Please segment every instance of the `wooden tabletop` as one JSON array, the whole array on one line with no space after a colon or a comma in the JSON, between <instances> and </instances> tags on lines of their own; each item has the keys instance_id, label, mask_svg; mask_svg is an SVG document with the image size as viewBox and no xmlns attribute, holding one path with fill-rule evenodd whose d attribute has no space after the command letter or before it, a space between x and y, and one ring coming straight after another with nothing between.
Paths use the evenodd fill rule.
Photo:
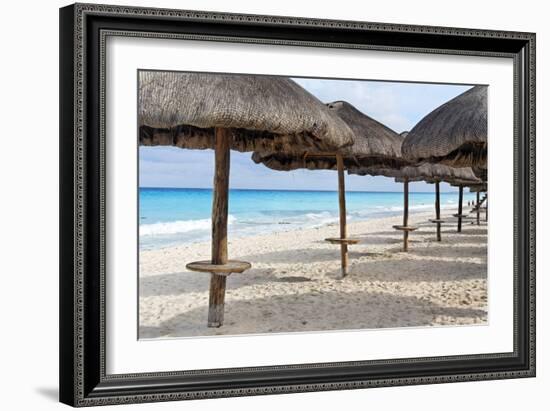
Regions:
<instances>
[{"instance_id":1,"label":"wooden tabletop","mask_svg":"<svg viewBox=\"0 0 550 411\"><path fill-rule=\"evenodd\" d=\"M192 271L213 273L222 276L227 276L233 273L241 273L251 268L251 264L248 262L234 260L230 260L225 264L212 264L210 260L203 260L205 261L200 261L188 263L186 266L187 269Z\"/></svg>"}]
</instances>

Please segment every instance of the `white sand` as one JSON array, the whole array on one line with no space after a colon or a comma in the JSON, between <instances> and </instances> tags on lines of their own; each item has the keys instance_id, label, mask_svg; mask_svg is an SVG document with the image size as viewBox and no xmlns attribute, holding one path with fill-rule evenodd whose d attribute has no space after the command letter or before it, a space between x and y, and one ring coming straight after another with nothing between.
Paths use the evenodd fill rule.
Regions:
<instances>
[{"instance_id":1,"label":"white sand","mask_svg":"<svg viewBox=\"0 0 550 411\"><path fill-rule=\"evenodd\" d=\"M435 225L427 221L433 213L411 214L410 223L421 227L410 235L409 253L402 252L402 233L394 230L391 225L402 223L402 217L381 218L363 222L349 222L348 235L362 239L359 244L350 247L350 263L348 276L340 280L340 246L326 243L323 238L338 236L338 225L332 225L319 228L250 237L229 239L229 258L250 261L252 268L244 273L231 275L227 281L225 324L219 328L207 328L209 274L186 271L185 264L192 261L209 259L210 243L200 243L156 250L141 251L140 256L140 337L144 338L343 329L470 324L487 323L487 232L485 222L480 227L465 220L461 235L456 232L456 220L450 216L454 211L446 210L442 215L450 222L442 226L442 242L435 241Z\"/></svg>"}]
</instances>

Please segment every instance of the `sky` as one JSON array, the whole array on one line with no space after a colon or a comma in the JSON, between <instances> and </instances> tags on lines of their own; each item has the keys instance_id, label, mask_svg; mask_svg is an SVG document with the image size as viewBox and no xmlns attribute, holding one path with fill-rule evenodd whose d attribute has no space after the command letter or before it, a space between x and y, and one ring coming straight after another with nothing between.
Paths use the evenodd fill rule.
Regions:
<instances>
[{"instance_id":1,"label":"sky","mask_svg":"<svg viewBox=\"0 0 550 411\"><path fill-rule=\"evenodd\" d=\"M364 113L384 124L398 133L409 130L426 115L442 104L469 89L472 86L460 85L391 82L373 81L294 78L295 81L324 103L343 100L348 102ZM212 188L214 156L213 150L191 150L172 147L139 147L139 165L140 187ZM298 170L286 172L274 171L264 166L255 164L251 159L251 153L242 153L231 151L231 162L230 188L249 189L332 190L337 190L336 172L332 170ZM385 177L346 175L346 191L402 191L402 184ZM410 191L423 192L433 192L433 186L422 182L418 182L410 184ZM442 184L442 191L455 191L448 184Z\"/></svg>"}]
</instances>

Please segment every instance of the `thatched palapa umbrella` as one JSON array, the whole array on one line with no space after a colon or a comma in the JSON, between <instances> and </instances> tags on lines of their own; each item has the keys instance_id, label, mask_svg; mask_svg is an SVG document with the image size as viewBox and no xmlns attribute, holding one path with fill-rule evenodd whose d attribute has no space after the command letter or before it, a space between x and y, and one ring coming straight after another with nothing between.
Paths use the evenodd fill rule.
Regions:
<instances>
[{"instance_id":1,"label":"thatched palapa umbrella","mask_svg":"<svg viewBox=\"0 0 550 411\"><path fill-rule=\"evenodd\" d=\"M469 169L471 173L469 176L455 179L451 181L449 181L451 185L459 188L458 212L459 213L452 215L458 219L457 226L457 232L462 232L462 220L469 216L463 213L463 192L465 187L478 186L483 184L482 180L476 177L474 173ZM476 201L478 208L480 203L479 200L479 196L477 196ZM479 214L478 216L478 225L479 223Z\"/></svg>"},{"instance_id":2,"label":"thatched palapa umbrella","mask_svg":"<svg viewBox=\"0 0 550 411\"><path fill-rule=\"evenodd\" d=\"M476 213L476 219L477 225L480 225L480 214L482 205L487 199L487 195L480 199L480 193L487 193L487 187L486 183L481 183L483 184L473 185L469 186L470 192L476 193L476 203L472 211ZM487 207L485 205L485 211L487 211ZM487 213L486 217L485 221L487 221Z\"/></svg>"},{"instance_id":3,"label":"thatched palapa umbrella","mask_svg":"<svg viewBox=\"0 0 550 411\"><path fill-rule=\"evenodd\" d=\"M366 115L350 104L343 101L336 101L327 105L329 109L340 117L354 133L354 144L337 150L327 150L302 148L288 151L271 152L267 151L256 151L253 155L253 160L275 170L286 171L301 169L318 170L325 169L338 171L339 208L340 234L339 238L327 238L326 241L340 245L341 251L341 272L343 277L347 274L348 258L348 245L358 243L357 239L347 237L344 169L360 166L398 168L407 163L400 158L400 149L401 139L397 134L387 127Z\"/></svg>"},{"instance_id":4,"label":"thatched palapa umbrella","mask_svg":"<svg viewBox=\"0 0 550 411\"><path fill-rule=\"evenodd\" d=\"M457 182L465 182L475 184L481 182L474 174L470 167L455 168L439 164L424 163L419 166L413 167L405 167L402 171L403 175L408 177L410 181L424 181L435 184L435 201L436 219L429 220L437 225L437 241L441 241L441 225L444 221L440 218L440 182L456 183ZM454 216L458 217L458 231L461 232L462 214L462 188L459 188L459 212Z\"/></svg>"},{"instance_id":5,"label":"thatched palapa umbrella","mask_svg":"<svg viewBox=\"0 0 550 411\"><path fill-rule=\"evenodd\" d=\"M404 199L403 222L403 226L394 226L395 229L402 230L404 235L404 243L403 247L404 251L408 251L408 240L409 232L415 231L417 227L408 225L409 203L408 189L410 182L421 181L435 184L435 213L436 219L429 220L437 225L437 240L441 242L441 223L445 222L441 220L440 211L440 182L446 182L467 181L471 183L479 182L470 168L455 168L438 164L425 163L415 166L405 166L399 169L369 168L365 167L348 170L348 174L383 176L393 178L398 182L404 184Z\"/></svg>"},{"instance_id":6,"label":"thatched palapa umbrella","mask_svg":"<svg viewBox=\"0 0 550 411\"><path fill-rule=\"evenodd\" d=\"M402 146L403 156L410 161L421 162L439 163L456 167L472 167L480 173L487 167L487 86L475 86L437 108L423 118L410 132L405 139ZM461 232L462 214L462 189L459 183L459 211L457 215L458 219L458 231Z\"/></svg>"},{"instance_id":7,"label":"thatched palapa umbrella","mask_svg":"<svg viewBox=\"0 0 550 411\"><path fill-rule=\"evenodd\" d=\"M475 86L437 108L423 118L410 132L406 137L402 146L402 153L404 158L417 163L422 162L439 163L457 167L472 167L487 168L487 86Z\"/></svg>"},{"instance_id":8,"label":"thatched palapa umbrella","mask_svg":"<svg viewBox=\"0 0 550 411\"><path fill-rule=\"evenodd\" d=\"M461 224L462 218L465 218L469 216L462 214L462 194L465 187L470 189L470 192L476 192L476 203L474 207L470 212L476 212L476 221L477 225L480 225L480 212L482 204L488 199L486 194L483 199L480 199L480 192L487 192L487 184L479 180L475 181L467 180L459 180L461 179L454 181L450 184L453 186L459 187L459 209L458 214L453 215L458 218L458 231L461 232ZM487 211L487 207L485 210ZM487 213L486 216L487 219Z\"/></svg>"},{"instance_id":9,"label":"thatched palapa umbrella","mask_svg":"<svg viewBox=\"0 0 550 411\"><path fill-rule=\"evenodd\" d=\"M483 193L487 191L487 184L485 183L481 183L479 184L474 184L468 185L469 191L472 193Z\"/></svg>"},{"instance_id":10,"label":"thatched palapa umbrella","mask_svg":"<svg viewBox=\"0 0 550 411\"><path fill-rule=\"evenodd\" d=\"M405 160L401 157L401 148L404 137L409 133L406 131L399 134L397 138L399 149L400 162L392 167L385 166L383 167L361 166L348 169L349 174L381 176L393 178L398 182L403 182L403 225L394 225L393 228L403 232L403 251L408 251L408 243L409 233L416 230L418 227L408 225L409 203L409 176L403 173L403 168L407 167L410 163Z\"/></svg>"},{"instance_id":11,"label":"thatched palapa umbrella","mask_svg":"<svg viewBox=\"0 0 550 411\"><path fill-rule=\"evenodd\" d=\"M469 186L471 192L476 192L476 205L474 211L476 211L477 217L477 224L480 225L480 220L479 216L481 207L483 202L487 202L487 187L488 175L487 168L475 167L474 166L473 170L476 176L481 179L483 183L476 186ZM487 203L485 206L485 220L486 222L488 217L487 213L488 209ZM484 197L480 200L480 191L485 193Z\"/></svg>"},{"instance_id":12,"label":"thatched palapa umbrella","mask_svg":"<svg viewBox=\"0 0 550 411\"><path fill-rule=\"evenodd\" d=\"M488 175L487 168L477 167L472 167L472 171L473 171L477 178L481 179L482 181L486 183L488 180Z\"/></svg>"},{"instance_id":13,"label":"thatched palapa umbrella","mask_svg":"<svg viewBox=\"0 0 550 411\"><path fill-rule=\"evenodd\" d=\"M415 231L419 228L414 226L409 225L408 219L409 211L409 188L410 176L402 170L406 168L398 169L399 173L394 179L399 182L403 182L404 203L403 214L403 225L394 225L393 227L394 229L403 231L403 251L408 252L408 245L409 233ZM403 131L405 132L400 133L401 141L401 156L402 154L402 148L403 142L409 133L408 131Z\"/></svg>"},{"instance_id":14,"label":"thatched palapa umbrella","mask_svg":"<svg viewBox=\"0 0 550 411\"><path fill-rule=\"evenodd\" d=\"M220 327L223 323L226 278L229 274L243 272L251 266L246 262L229 260L227 253L227 227L230 149L242 151L263 150L277 151L305 147L313 149L334 150L353 142L352 132L338 117L334 115L318 100L289 78L265 76L139 71L139 136L141 145L165 145L196 149L214 148L215 152L215 170L213 190L212 223L212 257L210 261L200 261L187 264L189 270L211 273L208 320L208 327Z\"/></svg>"}]
</instances>

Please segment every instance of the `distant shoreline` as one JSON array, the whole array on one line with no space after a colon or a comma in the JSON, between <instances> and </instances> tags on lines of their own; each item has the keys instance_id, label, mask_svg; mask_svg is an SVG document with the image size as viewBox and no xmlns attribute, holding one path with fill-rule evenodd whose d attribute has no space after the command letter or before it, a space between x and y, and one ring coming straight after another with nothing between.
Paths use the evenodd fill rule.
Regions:
<instances>
[{"instance_id":1,"label":"distant shoreline","mask_svg":"<svg viewBox=\"0 0 550 411\"><path fill-rule=\"evenodd\" d=\"M246 188L230 188L229 191L265 191L288 192L310 192L314 193L323 192L323 193L328 192L337 193L337 190L312 190L302 189L298 190L292 189L268 189ZM195 190L212 191L212 188L190 187L139 187L139 189L152 190ZM367 193L382 194L395 194L402 193L402 191L368 191L350 190L346 190L346 193L362 193L369 194ZM434 194L433 192L427 191L409 191L410 194ZM441 194L453 194L458 193L458 191L441 191Z\"/></svg>"},{"instance_id":2,"label":"distant shoreline","mask_svg":"<svg viewBox=\"0 0 550 411\"><path fill-rule=\"evenodd\" d=\"M252 235L252 234L323 226L329 223L339 223L338 195L335 191L271 190L235 189L230 191L229 218L229 230L232 236ZM177 243L186 243L208 239L211 235L211 223L212 191L208 189L180 188L142 188L139 192L139 208L140 248L155 248ZM403 215L403 192L348 192L346 196L348 222L368 220L379 217ZM435 197L434 193L411 193L409 200L410 213L422 211L434 212ZM456 208L459 196L454 193L443 193L441 199L442 208Z\"/></svg>"},{"instance_id":3,"label":"distant shoreline","mask_svg":"<svg viewBox=\"0 0 550 411\"><path fill-rule=\"evenodd\" d=\"M253 233L233 232L232 222L229 226L229 232L231 239L236 240L261 235L273 235L281 233L300 232L304 230L315 229L323 229L327 227L339 226L338 220L334 219L330 221L321 222L317 225L310 226L298 225L283 220L275 222L270 230ZM164 244L160 243L153 245L150 243L144 244L145 238L140 235L139 246L140 251L168 249L174 247L185 246L210 242L206 238L200 237L190 240L178 240L170 241ZM358 224L373 222L390 218L402 217L402 210L386 210L373 213L369 216L350 218L348 215L348 227ZM172 224L187 223L203 223L208 230L206 235L209 239L211 222L206 220L199 220L179 221L162 223L149 223L140 219L139 224L141 229L147 226L168 226ZM424 215L427 219L433 216L433 212L426 207L421 208L412 208L408 211L410 216L415 216ZM453 209L456 205L441 205L442 212L448 212ZM231 214L229 218L233 219L235 217ZM154 238L154 236L148 238Z\"/></svg>"}]
</instances>

